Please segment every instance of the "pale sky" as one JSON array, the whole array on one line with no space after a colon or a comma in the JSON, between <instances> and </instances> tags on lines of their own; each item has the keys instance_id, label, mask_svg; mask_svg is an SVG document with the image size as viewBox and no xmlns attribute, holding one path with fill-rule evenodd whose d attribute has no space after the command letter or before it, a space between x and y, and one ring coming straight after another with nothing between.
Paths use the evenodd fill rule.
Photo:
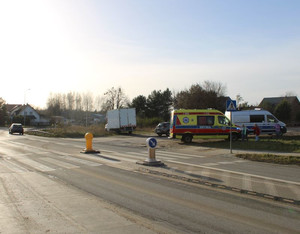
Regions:
<instances>
[{"instance_id":1,"label":"pale sky","mask_svg":"<svg viewBox=\"0 0 300 234\"><path fill-rule=\"evenodd\" d=\"M92 92L94 96L103 95L105 91L113 87L122 87L130 100L139 95L147 96L154 90L164 90L168 88L172 91L181 91L206 80L220 82L227 87L227 95L234 99L238 93L250 104L257 104L265 97L283 96L288 92L300 97L300 0L294 0L110 0L0 0L0 96L10 104L24 104L24 99L33 106L46 107L46 102L50 93L85 92Z\"/></svg>"}]
</instances>

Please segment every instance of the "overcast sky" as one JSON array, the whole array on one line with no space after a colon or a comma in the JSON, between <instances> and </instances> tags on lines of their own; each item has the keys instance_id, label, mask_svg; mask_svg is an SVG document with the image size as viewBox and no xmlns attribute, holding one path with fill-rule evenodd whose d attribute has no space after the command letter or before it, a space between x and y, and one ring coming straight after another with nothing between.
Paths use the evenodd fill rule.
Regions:
<instances>
[{"instance_id":1,"label":"overcast sky","mask_svg":"<svg viewBox=\"0 0 300 234\"><path fill-rule=\"evenodd\" d=\"M23 104L25 100L35 106L45 107L49 93L92 92L96 97L112 87L122 87L130 99L140 95L148 96L153 90L164 90L168 88L172 91L180 91L188 88L192 85L207 80L223 83L227 88L227 95L234 99L238 93L250 104L257 104L265 97L282 96L289 92L299 97L300 91L300 0L293 0L139 0L22 0L18 1L0 0L0 96L10 104Z\"/></svg>"}]
</instances>

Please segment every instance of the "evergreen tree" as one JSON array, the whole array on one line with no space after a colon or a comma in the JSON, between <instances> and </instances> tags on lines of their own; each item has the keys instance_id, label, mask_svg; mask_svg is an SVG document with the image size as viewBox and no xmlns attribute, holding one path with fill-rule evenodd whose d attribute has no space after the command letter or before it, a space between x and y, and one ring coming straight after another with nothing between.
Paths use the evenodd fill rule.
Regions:
<instances>
[{"instance_id":1,"label":"evergreen tree","mask_svg":"<svg viewBox=\"0 0 300 234\"><path fill-rule=\"evenodd\" d=\"M275 109L275 113L274 113L279 119L283 121L287 121L288 122L290 120L291 116L291 105L286 101L288 100L283 100L282 102L277 105Z\"/></svg>"}]
</instances>

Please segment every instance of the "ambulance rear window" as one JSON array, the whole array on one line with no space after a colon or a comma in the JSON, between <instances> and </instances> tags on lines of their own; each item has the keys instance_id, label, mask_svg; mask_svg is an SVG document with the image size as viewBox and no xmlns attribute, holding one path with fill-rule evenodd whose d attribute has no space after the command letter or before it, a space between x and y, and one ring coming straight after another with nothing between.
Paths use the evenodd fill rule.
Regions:
<instances>
[{"instance_id":1,"label":"ambulance rear window","mask_svg":"<svg viewBox=\"0 0 300 234\"><path fill-rule=\"evenodd\" d=\"M198 126L209 126L214 125L214 116L198 116L197 118L197 122Z\"/></svg>"}]
</instances>

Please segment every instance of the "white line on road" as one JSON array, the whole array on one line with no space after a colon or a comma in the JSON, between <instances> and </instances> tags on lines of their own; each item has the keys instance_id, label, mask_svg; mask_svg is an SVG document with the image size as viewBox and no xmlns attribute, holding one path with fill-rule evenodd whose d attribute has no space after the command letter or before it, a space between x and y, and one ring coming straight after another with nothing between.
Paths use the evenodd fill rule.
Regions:
<instances>
[{"instance_id":1,"label":"white line on road","mask_svg":"<svg viewBox=\"0 0 300 234\"><path fill-rule=\"evenodd\" d=\"M290 184L289 183L288 187L295 195L296 196L299 201L300 199L300 189L299 188L294 186Z\"/></svg>"},{"instance_id":2,"label":"white line on road","mask_svg":"<svg viewBox=\"0 0 300 234\"><path fill-rule=\"evenodd\" d=\"M287 183L291 184L300 185L300 183L298 182L291 181L279 179L262 176L246 173L244 173L233 171L222 169L210 167L197 165L193 164L176 161L168 160L169 162L189 166L200 168L205 168L217 171L233 173L232 174L242 175L246 175L250 176L254 178L257 178L269 180L279 182Z\"/></svg>"},{"instance_id":3,"label":"white line on road","mask_svg":"<svg viewBox=\"0 0 300 234\"><path fill-rule=\"evenodd\" d=\"M72 156L63 156L63 158L69 161L70 161L82 164L89 166L100 166L103 164L96 163L91 161L85 160L78 158L76 158Z\"/></svg>"},{"instance_id":4,"label":"white line on road","mask_svg":"<svg viewBox=\"0 0 300 234\"><path fill-rule=\"evenodd\" d=\"M69 169L78 168L80 167L69 163L68 163L61 161L51 158L41 158L41 160L51 163L60 167L66 168Z\"/></svg>"},{"instance_id":5,"label":"white line on road","mask_svg":"<svg viewBox=\"0 0 300 234\"><path fill-rule=\"evenodd\" d=\"M2 162L1 160L1 164L10 170L17 173L23 172L27 172L30 170L27 170L27 169L16 164L11 161L7 160L3 160Z\"/></svg>"},{"instance_id":6,"label":"white line on road","mask_svg":"<svg viewBox=\"0 0 300 234\"><path fill-rule=\"evenodd\" d=\"M216 163L204 163L201 165L208 166L216 166L220 164Z\"/></svg>"},{"instance_id":7,"label":"white line on road","mask_svg":"<svg viewBox=\"0 0 300 234\"><path fill-rule=\"evenodd\" d=\"M157 153L165 154L169 154L181 156L187 156L189 158L193 157L204 158L205 156L196 155L190 154L180 153L168 151L157 151Z\"/></svg>"},{"instance_id":8,"label":"white line on road","mask_svg":"<svg viewBox=\"0 0 300 234\"><path fill-rule=\"evenodd\" d=\"M243 180L242 178L243 183L242 184L242 188L246 190L252 191L252 189L251 176L247 175L243 175Z\"/></svg>"},{"instance_id":9,"label":"white line on road","mask_svg":"<svg viewBox=\"0 0 300 234\"><path fill-rule=\"evenodd\" d=\"M30 159L20 159L19 161L23 163L40 171L44 171L42 172L49 171L54 171L55 169L48 167L42 164Z\"/></svg>"},{"instance_id":10,"label":"white line on road","mask_svg":"<svg viewBox=\"0 0 300 234\"><path fill-rule=\"evenodd\" d=\"M275 184L266 180L264 180L264 183L266 187L269 194L274 196L278 196L279 195L276 189Z\"/></svg>"}]
</instances>

